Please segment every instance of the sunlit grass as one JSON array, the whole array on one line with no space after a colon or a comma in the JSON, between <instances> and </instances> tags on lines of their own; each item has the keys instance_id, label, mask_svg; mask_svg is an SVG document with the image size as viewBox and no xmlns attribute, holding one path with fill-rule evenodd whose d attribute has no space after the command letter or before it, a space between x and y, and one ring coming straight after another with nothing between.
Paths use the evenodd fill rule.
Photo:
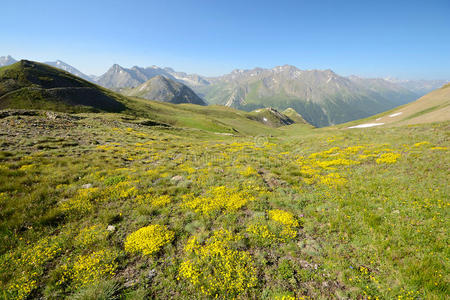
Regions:
<instances>
[{"instance_id":1,"label":"sunlit grass","mask_svg":"<svg viewBox=\"0 0 450 300\"><path fill-rule=\"evenodd\" d=\"M202 135L198 132L139 126L124 122L109 122L109 116L91 118L88 114L70 131L75 143L63 147L64 139L45 139L50 147L36 147L36 131L28 135L3 137L0 159L0 295L6 299L45 298L54 299L93 294L129 297L171 298L226 297L276 299L326 299L338 297L375 299L410 298L441 299L448 294L448 260L449 196L448 124L364 130L300 130L293 126L261 141L251 136L234 137ZM67 131L55 131L55 135L65 136Z\"/></svg>"}]
</instances>

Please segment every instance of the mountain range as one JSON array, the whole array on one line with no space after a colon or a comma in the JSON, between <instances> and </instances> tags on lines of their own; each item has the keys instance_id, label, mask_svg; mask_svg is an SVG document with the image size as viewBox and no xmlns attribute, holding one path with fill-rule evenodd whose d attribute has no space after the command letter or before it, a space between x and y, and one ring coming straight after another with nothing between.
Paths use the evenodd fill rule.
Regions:
<instances>
[{"instance_id":1,"label":"mountain range","mask_svg":"<svg viewBox=\"0 0 450 300\"><path fill-rule=\"evenodd\" d=\"M308 123L295 121L282 113L270 108L254 112L246 112L223 106L194 105L185 99L174 100L173 102L185 104L180 105L161 100L157 101L145 99L141 97L129 97L105 88L62 70L42 63L26 60L22 60L11 65L0 68L0 110L6 110L1 112L0 117L14 114L17 110L22 111L36 110L69 113L96 113L103 116L107 113L117 113L128 122L134 122L139 126L154 126L180 128L191 128L221 135L240 135L244 134L259 135L263 133L268 134L278 127L289 125L298 125L304 128L312 128ZM185 89L190 89L180 83L161 76L157 76L149 80L148 85L155 85L173 89L168 91L169 95L179 93L189 95ZM117 118L116 114L112 119ZM147 88L147 84L142 85Z\"/></svg>"},{"instance_id":2,"label":"mountain range","mask_svg":"<svg viewBox=\"0 0 450 300\"><path fill-rule=\"evenodd\" d=\"M178 103L181 98L172 91L179 89L190 95L182 101L189 103L223 105L249 111L270 107L280 110L291 108L303 119L309 123L319 127L342 123L370 116L393 108L417 99L430 91L440 87L448 81L442 80L401 80L390 78L363 78L356 76L343 77L330 70L302 70L290 65L279 66L270 69L256 68L249 70L235 70L226 75L214 77L206 77L201 75L178 72L170 68L164 68L153 66L144 68L136 66L127 69L115 63L105 74L98 77L88 76L71 66L59 60L46 63L98 84L109 89L129 95L147 98L158 97L160 101ZM11 57L0 57L0 64L9 64L16 61ZM153 85L148 81L158 76ZM175 83L180 83L184 85L177 88Z\"/></svg>"},{"instance_id":3,"label":"mountain range","mask_svg":"<svg viewBox=\"0 0 450 300\"><path fill-rule=\"evenodd\" d=\"M161 75L184 84L191 87L196 87L210 84L210 82L204 77L194 74L189 74L181 72L177 72L170 68L162 68L154 66L143 68L137 66L127 69L115 63L106 73L98 77L97 83L107 88L115 90L123 88L133 88L156 76Z\"/></svg>"},{"instance_id":4,"label":"mountain range","mask_svg":"<svg viewBox=\"0 0 450 300\"><path fill-rule=\"evenodd\" d=\"M385 78L385 80L401 86L414 92L421 96L425 95L426 94L443 86L449 82L448 80L404 80L393 78L387 77L389 78Z\"/></svg>"},{"instance_id":5,"label":"mountain range","mask_svg":"<svg viewBox=\"0 0 450 300\"><path fill-rule=\"evenodd\" d=\"M220 104L246 110L252 110L270 106L281 110L292 108L296 111L309 123L319 127L345 122L369 116L408 102L416 99L417 95L408 90L380 79L373 80L342 77L330 70L301 70L293 66L287 65L268 69L257 68L250 70L235 70L229 74L214 78L209 78L210 84L193 88L211 104Z\"/></svg>"}]
</instances>

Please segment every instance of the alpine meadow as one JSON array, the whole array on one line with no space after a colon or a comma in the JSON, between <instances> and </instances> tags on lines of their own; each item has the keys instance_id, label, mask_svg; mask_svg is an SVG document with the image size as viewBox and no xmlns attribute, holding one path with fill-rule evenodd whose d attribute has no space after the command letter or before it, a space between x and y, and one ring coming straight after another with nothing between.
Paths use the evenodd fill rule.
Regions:
<instances>
[{"instance_id":1,"label":"alpine meadow","mask_svg":"<svg viewBox=\"0 0 450 300\"><path fill-rule=\"evenodd\" d=\"M276 300L335 299L448 299L450 295L450 80L449 2L444 1L388 3L282 1L278 3L226 1L129 1L63 3L49 0L37 2L7 1L0 25L4 30L0 61L0 299L118 299L272 299ZM7 26L20 19L22 24Z\"/></svg>"}]
</instances>

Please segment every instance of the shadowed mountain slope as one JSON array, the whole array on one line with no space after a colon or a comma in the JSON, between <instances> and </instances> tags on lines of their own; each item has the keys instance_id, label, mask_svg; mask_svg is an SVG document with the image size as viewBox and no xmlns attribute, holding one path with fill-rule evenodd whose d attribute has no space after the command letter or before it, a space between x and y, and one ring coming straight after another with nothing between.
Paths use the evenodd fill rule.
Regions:
<instances>
[{"instance_id":1,"label":"shadowed mountain slope","mask_svg":"<svg viewBox=\"0 0 450 300\"><path fill-rule=\"evenodd\" d=\"M165 77L161 75L157 75L144 83L132 89L122 91L124 95L140 97L146 99L178 104L183 103L188 103L202 105L206 105L206 103L188 87L181 83Z\"/></svg>"},{"instance_id":2,"label":"shadowed mountain slope","mask_svg":"<svg viewBox=\"0 0 450 300\"><path fill-rule=\"evenodd\" d=\"M120 102L121 96L114 93L64 71L36 62L24 60L8 66L4 67L0 69L0 109L7 108L46 109L69 112L92 111L119 112L125 110L127 106Z\"/></svg>"}]
</instances>

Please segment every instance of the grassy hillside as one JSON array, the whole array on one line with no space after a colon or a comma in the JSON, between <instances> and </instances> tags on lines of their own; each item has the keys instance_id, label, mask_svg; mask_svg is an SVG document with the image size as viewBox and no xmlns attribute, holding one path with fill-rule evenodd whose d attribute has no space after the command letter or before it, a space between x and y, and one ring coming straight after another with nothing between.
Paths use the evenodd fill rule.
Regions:
<instances>
[{"instance_id":1,"label":"grassy hillside","mask_svg":"<svg viewBox=\"0 0 450 300\"><path fill-rule=\"evenodd\" d=\"M64 71L40 63L23 60L12 65L0 68L0 109L10 108L31 109L46 109L58 111L75 112L103 111L112 112L118 112L127 109L121 101L123 97Z\"/></svg>"},{"instance_id":2,"label":"grassy hillside","mask_svg":"<svg viewBox=\"0 0 450 300\"><path fill-rule=\"evenodd\" d=\"M449 293L448 273L450 252L448 247L449 209L449 122L368 129L364 131L333 128L316 129L307 124L298 123L274 110L266 109L249 113L222 106L179 105L121 96L50 67L38 65L48 76L44 78L29 61L0 71L0 103L25 103L30 96L40 110L0 110L0 296L4 299L275 299L444 299ZM117 114L100 107L72 101L79 98L48 97L48 90L78 88L94 89L125 107ZM434 112L436 104L447 108L447 86L430 97L412 104L416 109L411 113L405 105L401 110L411 121ZM42 110L46 108L80 112L75 114Z\"/></svg>"},{"instance_id":3,"label":"grassy hillside","mask_svg":"<svg viewBox=\"0 0 450 300\"><path fill-rule=\"evenodd\" d=\"M289 117L282 113L272 108L262 108L254 111L250 112L249 116L250 118L258 121L270 126L275 127L279 127L293 124L296 122L295 121L289 118Z\"/></svg>"},{"instance_id":4,"label":"grassy hillside","mask_svg":"<svg viewBox=\"0 0 450 300\"><path fill-rule=\"evenodd\" d=\"M278 120L271 124L265 122L261 119L256 118L250 113L223 106L203 106L188 104L173 104L147 100L139 98L129 98L127 105L129 109L126 113L134 116L146 118L172 126L181 127L195 128L207 131L221 133L225 134L240 135L276 134L277 130L275 127L279 127L282 122Z\"/></svg>"},{"instance_id":5,"label":"grassy hillside","mask_svg":"<svg viewBox=\"0 0 450 300\"><path fill-rule=\"evenodd\" d=\"M301 115L297 113L294 109L290 108L286 108L282 113L291 119L295 122L301 124L307 124L307 123Z\"/></svg>"},{"instance_id":6,"label":"grassy hillside","mask_svg":"<svg viewBox=\"0 0 450 300\"><path fill-rule=\"evenodd\" d=\"M443 299L449 294L448 273L449 183L448 123L390 128L375 128L364 131L313 128L297 124L274 129L246 118L245 113L221 107L204 107L155 103L145 106L138 100L130 99L127 108L137 114L89 114L4 113L0 115L0 293L4 299L185 299L206 298L275 299L324 299L339 298L362 299ZM190 128L156 126L150 119L173 124L194 125ZM228 127L241 130L239 136L216 134Z\"/></svg>"},{"instance_id":7,"label":"grassy hillside","mask_svg":"<svg viewBox=\"0 0 450 300\"><path fill-rule=\"evenodd\" d=\"M450 119L450 83L441 88L431 92L416 101L368 118L340 125L339 127L343 127L356 126L362 124L371 124L375 123L379 126L397 126L417 124L447 121Z\"/></svg>"}]
</instances>

